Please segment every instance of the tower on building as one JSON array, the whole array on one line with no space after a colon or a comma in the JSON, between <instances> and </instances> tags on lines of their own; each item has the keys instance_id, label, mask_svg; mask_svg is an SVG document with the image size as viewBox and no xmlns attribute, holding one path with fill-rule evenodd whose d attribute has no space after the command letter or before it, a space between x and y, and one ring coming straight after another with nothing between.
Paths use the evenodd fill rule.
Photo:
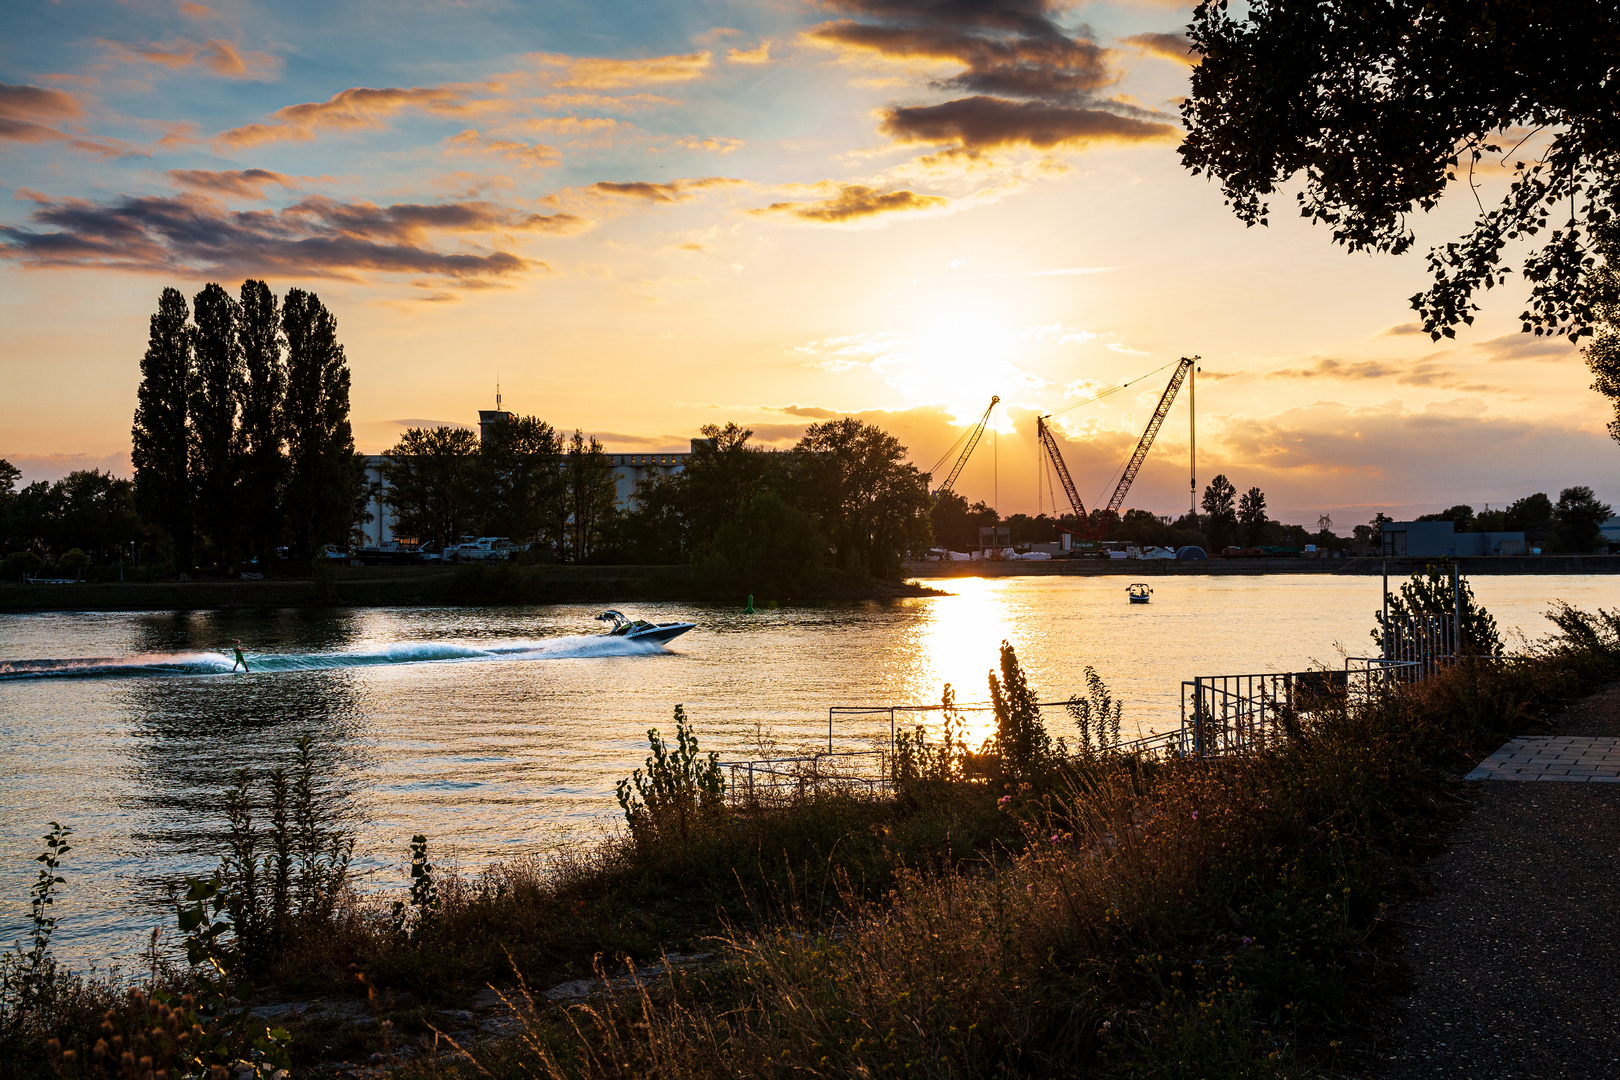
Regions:
<instances>
[{"instance_id":1,"label":"tower on building","mask_svg":"<svg viewBox=\"0 0 1620 1080\"><path fill-rule=\"evenodd\" d=\"M496 391L496 406L494 410L479 410L479 431L480 443L487 442L491 436L493 426L510 421L515 418L513 413L503 410L500 385L497 380Z\"/></svg>"}]
</instances>

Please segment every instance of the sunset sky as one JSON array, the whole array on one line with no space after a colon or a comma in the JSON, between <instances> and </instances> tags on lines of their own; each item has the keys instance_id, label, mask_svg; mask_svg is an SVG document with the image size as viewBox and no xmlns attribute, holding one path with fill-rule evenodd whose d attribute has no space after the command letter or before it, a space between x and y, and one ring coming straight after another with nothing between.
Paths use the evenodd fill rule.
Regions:
<instances>
[{"instance_id":1,"label":"sunset sky","mask_svg":"<svg viewBox=\"0 0 1620 1080\"><path fill-rule=\"evenodd\" d=\"M1422 251L1463 231L1476 207L1464 186L1418 224L1419 250L1405 257L1349 256L1278 198L1271 228L1246 229L1222 205L1219 188L1182 170L1175 152L1189 63L1179 35L1191 9L1167 3L975 4L962 0L783 0L765 3L191 3L7 0L0 64L0 322L0 453L37 480L92 466L126 474L139 361L160 289L264 277L274 289L313 288L336 314L353 373L353 420L360 449L377 453L414 423L474 423L500 381L507 408L598 435L611 450L683 449L702 424L734 420L784 447L817 418L855 414L895 431L926 470L998 393L998 424L957 487L1008 512L1038 509L1034 419L1146 374L1124 393L1056 415L1083 498L1105 497L1179 355L1199 354L1199 475L1265 488L1275 515L1306 524L1329 512L1342 533L1380 508L1397 517L1467 501L1477 508L1581 482L1620 502L1620 448L1603 431L1607 412L1573 346L1516 333L1525 295L1515 275L1455 342L1431 343L1407 303L1426 280ZM1187 509L1187 401L1183 394L1127 504L1169 514ZM1479 177L1486 205L1506 187L1499 168Z\"/></svg>"}]
</instances>

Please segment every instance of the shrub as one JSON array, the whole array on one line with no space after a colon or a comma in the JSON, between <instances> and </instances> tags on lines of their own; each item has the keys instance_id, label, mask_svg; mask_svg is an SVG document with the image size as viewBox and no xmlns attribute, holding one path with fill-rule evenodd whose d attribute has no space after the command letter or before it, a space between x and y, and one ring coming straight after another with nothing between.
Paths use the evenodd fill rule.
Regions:
<instances>
[{"instance_id":1,"label":"shrub","mask_svg":"<svg viewBox=\"0 0 1620 1080\"><path fill-rule=\"evenodd\" d=\"M646 759L646 773L639 769L616 785L617 796L631 834L638 844L649 845L661 839L687 839L700 827L717 819L723 815L724 781L716 751L702 757L696 737L687 724L683 706L678 704L675 708L676 746L672 752L656 728L647 731L652 754Z\"/></svg>"},{"instance_id":2,"label":"shrub","mask_svg":"<svg viewBox=\"0 0 1620 1080\"><path fill-rule=\"evenodd\" d=\"M16 551L7 555L0 562L0 577L12 581L20 580L23 576L36 574L44 565L43 560L32 551Z\"/></svg>"},{"instance_id":3,"label":"shrub","mask_svg":"<svg viewBox=\"0 0 1620 1080\"><path fill-rule=\"evenodd\" d=\"M83 571L90 566L91 559L81 548L73 548L64 553L57 559L55 569L59 575L71 575L77 578L82 577Z\"/></svg>"},{"instance_id":4,"label":"shrub","mask_svg":"<svg viewBox=\"0 0 1620 1080\"><path fill-rule=\"evenodd\" d=\"M1494 618L1477 603L1466 577L1457 572L1458 585L1454 592L1451 578L1452 568L1448 562L1427 565L1424 572L1415 574L1387 599L1389 616L1392 621L1420 614L1435 614L1449 617L1457 612L1457 597L1460 592L1461 605L1460 616L1461 647L1464 651L1493 656L1502 654L1502 644ZM1384 612L1380 610L1374 613L1375 626L1371 633L1374 642L1383 647Z\"/></svg>"}]
</instances>

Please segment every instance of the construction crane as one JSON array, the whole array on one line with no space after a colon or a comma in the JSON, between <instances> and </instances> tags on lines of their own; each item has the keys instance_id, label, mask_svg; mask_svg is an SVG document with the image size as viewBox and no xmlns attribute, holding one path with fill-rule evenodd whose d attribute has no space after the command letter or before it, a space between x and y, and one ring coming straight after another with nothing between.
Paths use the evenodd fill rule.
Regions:
<instances>
[{"instance_id":1,"label":"construction crane","mask_svg":"<svg viewBox=\"0 0 1620 1080\"><path fill-rule=\"evenodd\" d=\"M1157 435L1182 384L1199 358L1181 358L1108 502L1106 510L1109 515L1117 514ZM1038 438L1062 484L1074 513L1081 523L1080 529L1076 534L1088 539L1095 539L1092 526L1051 429L1045 422L1046 417L1037 417Z\"/></svg>"},{"instance_id":2,"label":"construction crane","mask_svg":"<svg viewBox=\"0 0 1620 1080\"><path fill-rule=\"evenodd\" d=\"M1045 422L1046 417L1037 417L1038 439L1042 444L1061 482L1074 514L1083 524L1087 519L1086 511L1050 428Z\"/></svg>"},{"instance_id":3,"label":"construction crane","mask_svg":"<svg viewBox=\"0 0 1620 1080\"><path fill-rule=\"evenodd\" d=\"M1108 503L1107 510L1112 513L1118 512L1162 425L1181 385L1199 358L1195 356L1181 358L1166 387L1151 418Z\"/></svg>"},{"instance_id":4,"label":"construction crane","mask_svg":"<svg viewBox=\"0 0 1620 1080\"><path fill-rule=\"evenodd\" d=\"M973 451L981 439L994 409L999 402L999 396L993 396L984 414L965 437L966 441L947 478L932 495L936 500L952 489ZM930 472L936 472L950 452L948 449L945 454Z\"/></svg>"}]
</instances>

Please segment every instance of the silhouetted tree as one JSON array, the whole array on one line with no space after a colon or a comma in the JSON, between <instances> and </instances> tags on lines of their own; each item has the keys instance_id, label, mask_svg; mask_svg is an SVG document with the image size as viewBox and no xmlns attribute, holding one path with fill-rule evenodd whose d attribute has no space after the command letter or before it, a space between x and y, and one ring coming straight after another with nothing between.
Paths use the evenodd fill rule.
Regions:
<instances>
[{"instance_id":1,"label":"silhouetted tree","mask_svg":"<svg viewBox=\"0 0 1620 1080\"><path fill-rule=\"evenodd\" d=\"M1536 493L1514 501L1507 509L1505 515L1505 530L1510 531L1524 531L1528 538L1544 538L1552 527L1554 510L1552 502L1545 493Z\"/></svg>"},{"instance_id":2,"label":"silhouetted tree","mask_svg":"<svg viewBox=\"0 0 1620 1080\"><path fill-rule=\"evenodd\" d=\"M1595 230L1595 248L1602 259L1602 267L1591 272L1596 324L1593 338L1583 350L1586 361L1594 376L1592 388L1608 398L1616 416L1607 427L1613 439L1620 440L1620 221L1611 221Z\"/></svg>"},{"instance_id":3,"label":"silhouetted tree","mask_svg":"<svg viewBox=\"0 0 1620 1080\"><path fill-rule=\"evenodd\" d=\"M295 288L288 292L282 310L282 328L287 350L287 391L281 425L289 456L284 508L296 556L309 557L327 543L346 544L365 509L364 459L356 453L349 418L350 375L343 348L337 341L336 320L315 295Z\"/></svg>"},{"instance_id":4,"label":"silhouetted tree","mask_svg":"<svg viewBox=\"0 0 1620 1080\"><path fill-rule=\"evenodd\" d=\"M527 542L538 539L563 496L566 483L561 468L562 442L553 427L534 416L521 416L491 425L478 451L480 466L479 485L487 533Z\"/></svg>"},{"instance_id":5,"label":"silhouetted tree","mask_svg":"<svg viewBox=\"0 0 1620 1080\"><path fill-rule=\"evenodd\" d=\"M0 459L0 553L7 552L20 545L15 539L15 526L13 518L17 493L16 484L22 475L20 470L6 459Z\"/></svg>"},{"instance_id":6,"label":"silhouetted tree","mask_svg":"<svg viewBox=\"0 0 1620 1080\"><path fill-rule=\"evenodd\" d=\"M778 456L748 443L753 432L729 422L723 427L710 424L700 428L704 438L693 441L691 455L678 480L685 510L684 517L689 530L688 545L695 559L710 546L716 532L736 515L743 502L767 487L780 486L783 472Z\"/></svg>"},{"instance_id":7,"label":"silhouetted tree","mask_svg":"<svg viewBox=\"0 0 1620 1080\"><path fill-rule=\"evenodd\" d=\"M237 331L244 376L241 401L239 437L240 461L239 506L244 529L255 554L265 563L272 559L280 539L282 488L286 472L282 416L286 387L278 299L263 281L249 280L241 284Z\"/></svg>"},{"instance_id":8,"label":"silhouetted tree","mask_svg":"<svg viewBox=\"0 0 1620 1080\"><path fill-rule=\"evenodd\" d=\"M241 505L237 496L240 456L237 420L244 384L236 302L217 284L209 283L193 300L193 351L196 374L190 410L192 435L191 472L199 528L213 543L214 557L223 562L231 559L241 527Z\"/></svg>"},{"instance_id":9,"label":"silhouetted tree","mask_svg":"<svg viewBox=\"0 0 1620 1080\"><path fill-rule=\"evenodd\" d=\"M408 428L388 452L383 468L385 482L385 502L392 514L394 535L445 545L458 543L463 532L476 531L485 505L479 487L478 437L471 431L461 427Z\"/></svg>"},{"instance_id":10,"label":"silhouetted tree","mask_svg":"<svg viewBox=\"0 0 1620 1080\"><path fill-rule=\"evenodd\" d=\"M1474 512L1472 506L1465 504L1458 504L1443 511L1419 516L1414 520L1421 521L1449 521L1453 523L1455 532L1463 532L1470 531L1474 518Z\"/></svg>"},{"instance_id":11,"label":"silhouetted tree","mask_svg":"<svg viewBox=\"0 0 1620 1080\"><path fill-rule=\"evenodd\" d=\"M932 504L925 475L904 460L907 448L878 427L847 417L811 425L794 450L794 465L801 506L817 518L837 550L838 560L845 569L887 578L898 576L907 553L924 549L932 538L930 519Z\"/></svg>"},{"instance_id":12,"label":"silhouetted tree","mask_svg":"<svg viewBox=\"0 0 1620 1080\"><path fill-rule=\"evenodd\" d=\"M1201 54L1182 115L1188 133L1179 150L1186 167L1220 178L1229 204L1244 222L1266 224L1270 196L1300 177L1299 212L1332 228L1334 240L1350 249L1404 252L1413 242L1410 212L1432 209L1460 171L1486 159L1507 161L1519 148L1502 136L1515 130L1546 137L1547 143L1514 163L1511 189L1499 205L1481 209L1469 234L1428 254L1432 285L1411 300L1430 334L1451 336L1459 323L1472 322L1473 294L1504 279L1503 251L1512 241L1537 238L1522 264L1531 300L1522 318L1525 330L1582 336L1595 320L1591 231L1609 221L1620 186L1620 136L1614 123L1614 88L1620 76L1620 11L1611 0L1391 0L1373 5L1344 0L1276 0L1242 5L1201 3L1188 32Z\"/></svg>"},{"instance_id":13,"label":"silhouetted tree","mask_svg":"<svg viewBox=\"0 0 1620 1080\"><path fill-rule=\"evenodd\" d=\"M1218 553L1227 546L1237 525L1236 502L1237 493L1233 484L1222 474L1217 474L1207 486L1201 501L1203 531L1213 551Z\"/></svg>"},{"instance_id":14,"label":"silhouetted tree","mask_svg":"<svg viewBox=\"0 0 1620 1080\"><path fill-rule=\"evenodd\" d=\"M717 531L711 548L695 562L696 581L707 595L738 600L752 594L758 602L790 601L810 594L820 582L828 544L809 515L787 503L777 492L765 489L744 500L732 518Z\"/></svg>"},{"instance_id":15,"label":"silhouetted tree","mask_svg":"<svg viewBox=\"0 0 1620 1080\"><path fill-rule=\"evenodd\" d=\"M1243 546L1253 548L1264 543L1268 523L1266 501L1264 493L1258 486L1253 486L1242 496L1237 509L1237 517L1242 530Z\"/></svg>"},{"instance_id":16,"label":"silhouetted tree","mask_svg":"<svg viewBox=\"0 0 1620 1080\"><path fill-rule=\"evenodd\" d=\"M142 516L158 526L172 543L176 569L184 574L192 565L194 510L190 468L190 433L188 418L194 383L191 339L186 302L179 290L165 287L160 297L158 312L151 317L148 348L141 362L141 380L133 426L131 459L135 475L135 498Z\"/></svg>"},{"instance_id":17,"label":"silhouetted tree","mask_svg":"<svg viewBox=\"0 0 1620 1080\"><path fill-rule=\"evenodd\" d=\"M600 442L593 436L587 440L577 429L568 444L563 463L563 473L566 483L563 503L567 516L564 544L560 549L572 561L583 562L598 552L617 507L616 484L613 471Z\"/></svg>"},{"instance_id":18,"label":"silhouetted tree","mask_svg":"<svg viewBox=\"0 0 1620 1080\"><path fill-rule=\"evenodd\" d=\"M1554 510L1555 532L1555 545L1558 550L1579 553L1590 553L1597 547L1601 536L1601 525L1613 514L1610 505L1600 502L1591 488L1584 485L1578 485L1562 490Z\"/></svg>"}]
</instances>

